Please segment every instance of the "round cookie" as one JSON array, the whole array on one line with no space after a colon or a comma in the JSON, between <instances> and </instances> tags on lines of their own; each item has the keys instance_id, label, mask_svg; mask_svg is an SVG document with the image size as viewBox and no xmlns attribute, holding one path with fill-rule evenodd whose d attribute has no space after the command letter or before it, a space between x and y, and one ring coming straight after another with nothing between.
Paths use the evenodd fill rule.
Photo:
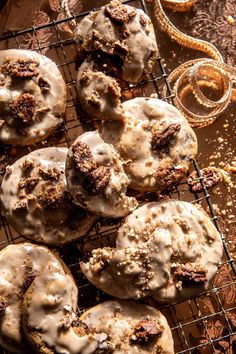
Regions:
<instances>
[{"instance_id":1,"label":"round cookie","mask_svg":"<svg viewBox=\"0 0 236 354\"><path fill-rule=\"evenodd\" d=\"M90 58L85 60L80 67L78 71L77 80L77 94L80 102L84 110L90 115L94 118L102 120L124 120L124 110L121 103L121 92L120 88L115 79L107 75L103 72L98 69L94 61Z\"/></svg>"},{"instance_id":2,"label":"round cookie","mask_svg":"<svg viewBox=\"0 0 236 354\"><path fill-rule=\"evenodd\" d=\"M117 247L136 247L142 244L148 243L151 235L158 231L164 230L169 233L172 239L172 252L169 261L169 272L170 276L168 282L163 286L151 295L159 301L172 302L191 297L209 288L210 282L215 274L223 252L223 245L221 240L221 236L206 213L192 204L187 202L176 200L169 200L156 203L148 203L135 210L132 214L127 217L124 223L118 231L116 243ZM160 257L166 257L166 254L160 254Z\"/></svg>"},{"instance_id":3,"label":"round cookie","mask_svg":"<svg viewBox=\"0 0 236 354\"><path fill-rule=\"evenodd\" d=\"M16 230L20 234L35 241L50 244L59 245L76 240L81 236L86 234L96 220L96 216L90 214L73 203L67 188L65 174L65 163L68 150L67 148L48 147L34 151L18 160L12 165L8 167L1 186L1 197L2 210L7 220Z\"/></svg>"},{"instance_id":4,"label":"round cookie","mask_svg":"<svg viewBox=\"0 0 236 354\"><path fill-rule=\"evenodd\" d=\"M83 50L87 52L93 52L98 50L113 56L119 57L122 63L121 66L123 79L130 82L139 82L145 76L152 71L158 52L157 48L155 35L153 26L149 17L140 9L135 8L131 6L122 4L119 0L114 0L102 7L99 11L93 12L80 21L75 31L75 39L79 51Z\"/></svg>"},{"instance_id":5,"label":"round cookie","mask_svg":"<svg viewBox=\"0 0 236 354\"><path fill-rule=\"evenodd\" d=\"M158 353L169 354L174 354L173 338L168 324L164 316L157 309L131 301L107 301L92 308L85 312L80 318L89 328L97 333L102 332L106 333L110 341L114 346L113 354L136 354L145 353L154 354Z\"/></svg>"},{"instance_id":6,"label":"round cookie","mask_svg":"<svg viewBox=\"0 0 236 354\"><path fill-rule=\"evenodd\" d=\"M143 191L151 191L162 190L180 181L189 169L191 159L195 157L197 153L197 139L193 131L187 121L175 107L158 99L139 97L123 103L126 117L124 122L112 121L114 122L104 122L100 129L100 133L105 142L112 143L125 162L124 168L130 180L130 188Z\"/></svg>"},{"instance_id":7,"label":"round cookie","mask_svg":"<svg viewBox=\"0 0 236 354\"><path fill-rule=\"evenodd\" d=\"M122 299L132 298L137 299L150 296L162 302L173 302L192 297L208 288L217 268L222 256L223 248L220 235L212 223L207 214L188 202L171 200L145 204L134 211L127 217L123 225L119 228L116 243L116 248L99 248L93 251L92 256L87 263L81 263L81 268L84 274L92 284L109 294Z\"/></svg>"},{"instance_id":8,"label":"round cookie","mask_svg":"<svg viewBox=\"0 0 236 354\"><path fill-rule=\"evenodd\" d=\"M123 169L119 155L114 150L113 146L104 142L97 131L92 131L83 134L77 138L68 151L66 163L66 175L68 187L74 202L90 212L107 217L121 217L127 215L137 206L137 202L135 198L126 196L127 188L129 181Z\"/></svg>"},{"instance_id":9,"label":"round cookie","mask_svg":"<svg viewBox=\"0 0 236 354\"><path fill-rule=\"evenodd\" d=\"M66 98L66 86L58 68L54 62L48 58L33 51L16 49L4 50L0 52L0 142L5 144L28 145L44 140L62 123L65 110Z\"/></svg>"}]
</instances>

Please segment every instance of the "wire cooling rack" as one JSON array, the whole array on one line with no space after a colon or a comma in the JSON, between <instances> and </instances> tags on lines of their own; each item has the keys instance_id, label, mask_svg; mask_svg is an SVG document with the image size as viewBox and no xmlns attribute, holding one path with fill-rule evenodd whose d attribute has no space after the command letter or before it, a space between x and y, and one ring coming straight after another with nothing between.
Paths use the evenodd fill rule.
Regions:
<instances>
[{"instance_id":1,"label":"wire cooling rack","mask_svg":"<svg viewBox=\"0 0 236 354\"><path fill-rule=\"evenodd\" d=\"M224 256L218 272L209 290L190 300L170 305L161 306L161 310L166 316L171 327L175 343L175 353L226 353L231 354L236 353L236 306L235 302L236 282L236 267L224 236L221 231L217 217L208 191L205 185L204 180L197 162L193 160L192 169L196 171L203 190L199 195L190 193L188 186L185 181L165 193L170 197L200 204L205 208L221 235L224 248ZM90 129L91 127L76 98L76 47L72 37L61 31L62 27L69 26L71 20L79 21L90 12L85 12L65 19L55 21L39 26L16 32L8 33L0 38L0 48L27 48L30 42L32 49L46 55L56 62L65 80L67 89L67 101L65 121L55 134L46 141L31 147L0 146L0 179L2 178L6 165L10 164L23 155L35 149L47 146L70 146L76 137L83 132L84 128ZM81 273L77 262L94 248L114 244L117 229L120 224L120 220L108 220L100 218L93 228L88 237L82 237L77 244L68 245L59 251L62 257L69 266L78 284L80 296L79 307L81 312L94 304L110 298L89 284ZM124 100L139 96L149 96L154 93L158 97L173 104L173 97L164 66L162 57L158 57L153 73L147 80L137 85L129 85L122 90L122 95ZM11 243L18 243L24 241L24 238L17 234L1 215L0 234L0 249ZM134 1L130 0L124 2L143 9L147 14L147 10L144 0ZM161 94L163 85L166 85L168 96L163 98ZM50 39L50 43L41 38L43 31L47 31L47 35ZM146 198L154 198L151 194Z\"/></svg>"}]
</instances>

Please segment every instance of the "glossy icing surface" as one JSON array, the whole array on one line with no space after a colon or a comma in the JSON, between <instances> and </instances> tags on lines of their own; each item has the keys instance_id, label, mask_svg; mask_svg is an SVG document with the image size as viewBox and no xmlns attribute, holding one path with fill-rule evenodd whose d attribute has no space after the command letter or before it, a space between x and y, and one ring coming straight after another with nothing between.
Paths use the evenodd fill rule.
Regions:
<instances>
[{"instance_id":1,"label":"glossy icing surface","mask_svg":"<svg viewBox=\"0 0 236 354\"><path fill-rule=\"evenodd\" d=\"M193 131L187 121L175 107L158 99L139 97L123 103L126 118L125 123L115 122L104 122L100 129L100 134L105 141L114 145L114 146L126 163L125 170L131 182L130 188L141 190L159 190L179 181L187 171L190 165L190 160L196 156L197 152L197 140ZM163 141L163 146L157 147L153 146L153 136L158 133L160 138L164 139L165 130L176 125L181 128L174 137L170 137L165 144Z\"/></svg>"},{"instance_id":2,"label":"glossy icing surface","mask_svg":"<svg viewBox=\"0 0 236 354\"><path fill-rule=\"evenodd\" d=\"M39 242L54 244L58 245L73 241L86 233L91 227L96 219L95 215L91 215L72 203L69 193L67 189L65 174L65 164L68 148L51 147L37 150L36 150L16 161L13 165L8 167L1 186L1 201L4 215L12 226L22 235Z\"/></svg>"},{"instance_id":3,"label":"glossy icing surface","mask_svg":"<svg viewBox=\"0 0 236 354\"><path fill-rule=\"evenodd\" d=\"M0 142L8 144L15 144L26 145L40 141L44 139L56 129L62 122L65 109L66 91L66 87L59 70L54 62L48 58L33 51L25 50L9 49L0 51L0 117L1 124L0 131ZM30 101L22 99L23 94L30 95ZM32 70L27 69L28 67Z\"/></svg>"}]
</instances>

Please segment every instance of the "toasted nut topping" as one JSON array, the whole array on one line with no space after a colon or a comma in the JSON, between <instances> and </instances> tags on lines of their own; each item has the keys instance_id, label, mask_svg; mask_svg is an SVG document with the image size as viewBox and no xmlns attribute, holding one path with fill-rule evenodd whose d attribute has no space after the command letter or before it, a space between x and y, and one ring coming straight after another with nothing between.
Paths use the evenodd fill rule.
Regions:
<instances>
[{"instance_id":1,"label":"toasted nut topping","mask_svg":"<svg viewBox=\"0 0 236 354\"><path fill-rule=\"evenodd\" d=\"M37 274L37 272L35 271L31 271L26 275L23 285L23 289L26 291L30 286L34 280Z\"/></svg>"},{"instance_id":2,"label":"toasted nut topping","mask_svg":"<svg viewBox=\"0 0 236 354\"><path fill-rule=\"evenodd\" d=\"M34 96L28 93L22 93L18 98L13 104L12 108L12 112L14 119L16 119L24 123L25 124L32 124L34 115L35 113L36 105Z\"/></svg>"},{"instance_id":3,"label":"toasted nut topping","mask_svg":"<svg viewBox=\"0 0 236 354\"><path fill-rule=\"evenodd\" d=\"M162 324L161 324L159 320L153 317L154 318L148 318L137 323L134 329L134 333L131 340L136 341L141 343L145 343L150 341L156 337L161 335L164 329Z\"/></svg>"},{"instance_id":4,"label":"toasted nut topping","mask_svg":"<svg viewBox=\"0 0 236 354\"><path fill-rule=\"evenodd\" d=\"M37 177L28 177L26 178L21 178L18 184L19 189L24 189L28 192L32 191L37 184L39 180L39 178Z\"/></svg>"},{"instance_id":5,"label":"toasted nut topping","mask_svg":"<svg viewBox=\"0 0 236 354\"><path fill-rule=\"evenodd\" d=\"M28 203L27 199L23 199L18 202L17 203L14 207L14 212L26 212L28 209Z\"/></svg>"},{"instance_id":6,"label":"toasted nut topping","mask_svg":"<svg viewBox=\"0 0 236 354\"><path fill-rule=\"evenodd\" d=\"M40 204L44 207L54 208L58 208L62 206L68 198L68 193L65 189L64 187L64 183L62 183L52 184L51 181L48 181L43 184L40 192L37 196L37 198Z\"/></svg>"},{"instance_id":7,"label":"toasted nut topping","mask_svg":"<svg viewBox=\"0 0 236 354\"><path fill-rule=\"evenodd\" d=\"M109 4L105 6L105 14L113 20L113 21L119 23L117 24L122 24L128 22L129 18L128 11L126 7L121 2L117 0L114 0L109 3Z\"/></svg>"},{"instance_id":8,"label":"toasted nut topping","mask_svg":"<svg viewBox=\"0 0 236 354\"><path fill-rule=\"evenodd\" d=\"M189 284L187 283L201 284L206 282L207 280L207 269L201 265L192 263L188 263L184 264L173 264L171 267L171 271L174 276L179 280L180 280L184 283Z\"/></svg>"},{"instance_id":9,"label":"toasted nut topping","mask_svg":"<svg viewBox=\"0 0 236 354\"><path fill-rule=\"evenodd\" d=\"M38 82L38 84L40 88L43 93L47 93L50 89L50 85L49 81L45 78L41 77L39 77Z\"/></svg>"},{"instance_id":10,"label":"toasted nut topping","mask_svg":"<svg viewBox=\"0 0 236 354\"><path fill-rule=\"evenodd\" d=\"M214 186L223 179L220 172L218 168L212 167L206 167L208 168L203 168L201 171L202 176L204 177L204 183L207 188L210 188ZM196 171L193 171L189 176L187 180L187 184L188 184L192 193L199 193L203 191L203 188L200 181L199 180Z\"/></svg>"},{"instance_id":11,"label":"toasted nut topping","mask_svg":"<svg viewBox=\"0 0 236 354\"><path fill-rule=\"evenodd\" d=\"M108 184L111 176L111 172L109 167L100 166L89 174L86 179L84 184L84 188L90 193L96 195L102 193Z\"/></svg>"},{"instance_id":12,"label":"toasted nut topping","mask_svg":"<svg viewBox=\"0 0 236 354\"><path fill-rule=\"evenodd\" d=\"M82 142L78 141L72 146L73 160L76 168L81 172L85 174L86 174L92 171L97 168L96 162L93 157L90 149L88 145Z\"/></svg>"},{"instance_id":13,"label":"toasted nut topping","mask_svg":"<svg viewBox=\"0 0 236 354\"><path fill-rule=\"evenodd\" d=\"M60 170L58 168L54 167L53 168L43 169L44 168L39 168L39 175L44 179L49 180L47 179L51 180L55 180L58 181L61 174Z\"/></svg>"},{"instance_id":14,"label":"toasted nut topping","mask_svg":"<svg viewBox=\"0 0 236 354\"><path fill-rule=\"evenodd\" d=\"M0 296L0 316L3 315L7 307L8 306L7 301L3 296Z\"/></svg>"},{"instance_id":15,"label":"toasted nut topping","mask_svg":"<svg viewBox=\"0 0 236 354\"><path fill-rule=\"evenodd\" d=\"M3 72L5 72L9 75L15 78L29 79L39 74L37 67L39 66L39 63L33 60L27 59L6 59L4 63L1 68Z\"/></svg>"},{"instance_id":16,"label":"toasted nut topping","mask_svg":"<svg viewBox=\"0 0 236 354\"><path fill-rule=\"evenodd\" d=\"M184 177L185 171L184 169L180 167L178 168L173 167L171 168L160 168L156 171L155 176L155 177L157 181L160 185L170 186L170 185L178 182Z\"/></svg>"},{"instance_id":17,"label":"toasted nut topping","mask_svg":"<svg viewBox=\"0 0 236 354\"><path fill-rule=\"evenodd\" d=\"M146 27L147 21L147 20L145 16L143 15L141 15L139 20L141 25L144 27L145 25Z\"/></svg>"},{"instance_id":18,"label":"toasted nut topping","mask_svg":"<svg viewBox=\"0 0 236 354\"><path fill-rule=\"evenodd\" d=\"M175 123L170 125L162 131L161 132L155 131L154 131L152 139L152 146L154 151L162 150L163 148L167 148L171 141L172 140L177 136L181 128L181 126L179 123Z\"/></svg>"},{"instance_id":19,"label":"toasted nut topping","mask_svg":"<svg viewBox=\"0 0 236 354\"><path fill-rule=\"evenodd\" d=\"M81 85L87 86L90 82L90 80L88 75L88 71L86 68L81 74L80 80L79 81Z\"/></svg>"}]
</instances>

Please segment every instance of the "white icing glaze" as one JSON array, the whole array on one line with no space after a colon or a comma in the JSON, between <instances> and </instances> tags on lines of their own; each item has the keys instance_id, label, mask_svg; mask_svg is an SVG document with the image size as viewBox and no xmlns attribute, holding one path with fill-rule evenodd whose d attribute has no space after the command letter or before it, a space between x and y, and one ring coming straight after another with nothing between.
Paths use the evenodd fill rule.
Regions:
<instances>
[{"instance_id":1,"label":"white icing glaze","mask_svg":"<svg viewBox=\"0 0 236 354\"><path fill-rule=\"evenodd\" d=\"M208 288L210 282L217 270L217 268L222 256L223 248L220 235L209 218L206 213L190 203L181 201L170 200L156 203L148 203L137 209L130 215L126 219L123 225L119 230L116 243L118 247L134 247L143 243L149 242L150 236L158 230L164 229L170 233L172 240L172 254L169 261L171 265L175 263L185 264L189 262L194 264L198 264L207 268L207 282L202 285L191 284L187 287L178 288L178 285L172 276L165 285L151 295L159 301L172 302L184 298L188 298ZM159 257L163 258L161 252Z\"/></svg>"},{"instance_id":2,"label":"white icing glaze","mask_svg":"<svg viewBox=\"0 0 236 354\"><path fill-rule=\"evenodd\" d=\"M158 99L139 97L123 103L126 117L125 124L117 121L111 122L104 122L100 129L100 133L105 142L112 143L126 163L124 167L131 183L130 188L141 190L159 190L166 187L162 179L158 180L155 175L157 169L165 169L172 168L183 169L186 173L190 164L190 160L196 156L197 152L197 139L193 131L187 121L175 107ZM154 151L152 144L153 131L157 129L161 131L170 125L176 123L181 124L181 128L178 134L170 144L169 151L160 154Z\"/></svg>"},{"instance_id":3,"label":"white icing glaze","mask_svg":"<svg viewBox=\"0 0 236 354\"><path fill-rule=\"evenodd\" d=\"M81 336L77 335L71 325L76 316L78 295L78 291L75 283L69 271L58 257L45 247L33 245L29 243L24 244L12 245L8 246L0 252L0 296L7 300L7 308L0 318L0 342L2 346L15 352L30 352L27 347L23 334L23 332L35 349L40 347L49 348L54 353L77 354L87 354L94 353L100 344L105 344L106 337L105 333L93 334L88 334ZM27 278L30 274L34 274L34 278L32 278L32 284L25 285ZM62 323L69 323L68 328L61 329ZM23 331L21 322L21 315L23 317Z\"/></svg>"},{"instance_id":4,"label":"white icing glaze","mask_svg":"<svg viewBox=\"0 0 236 354\"><path fill-rule=\"evenodd\" d=\"M93 61L85 60L79 69L77 79L77 94L81 104L84 110L93 117L98 119L107 120L123 120L124 116L124 111L120 100L121 96L121 92L116 80L100 71L97 71L94 67ZM89 100L94 98L96 100L96 104L90 102ZM86 80L82 81L83 75L86 75ZM113 89L117 93L113 95Z\"/></svg>"},{"instance_id":5,"label":"white icing glaze","mask_svg":"<svg viewBox=\"0 0 236 354\"><path fill-rule=\"evenodd\" d=\"M20 234L37 241L52 244L63 244L74 240L85 234L92 226L96 218L73 204L71 200L67 197L56 207L39 204L40 195L45 193L48 189L48 193L52 193L51 187L60 187L63 193L67 191L65 172L65 162L68 149L64 148L49 147L47 148L36 150L18 160L10 167L11 173L6 172L1 185L1 200L3 212L8 221ZM39 180L32 192L26 191L26 196L22 199L19 183L23 177L34 177L39 178ZM40 169L47 171L54 168L58 170L59 176L58 180L46 179L39 174ZM23 200L27 201L27 208L22 210L16 209L17 204ZM24 169L25 163L32 163L32 168ZM45 191L45 183L48 183Z\"/></svg>"},{"instance_id":6,"label":"white icing glaze","mask_svg":"<svg viewBox=\"0 0 236 354\"><path fill-rule=\"evenodd\" d=\"M93 255L88 263L81 263L80 265L83 272L88 279L92 284L113 296L123 299L131 298L136 299L142 298L149 295L166 284L169 278L169 260L172 253L171 242L171 238L169 232L164 230L156 230L150 237L146 244L141 243L135 247L119 248L115 249L109 248L98 249L93 251Z\"/></svg>"},{"instance_id":7,"label":"white icing glaze","mask_svg":"<svg viewBox=\"0 0 236 354\"><path fill-rule=\"evenodd\" d=\"M108 301L94 307L87 311L81 316L81 320L86 323L88 327L92 328L97 332L103 332L107 334L109 339L116 347L112 354L136 354L145 353L154 354L158 353L167 354L174 354L173 341L170 329L164 316L157 309L131 301ZM158 319L164 328L163 333L152 341L149 345L139 345L131 341L134 331L135 325L140 321L147 318L153 318Z\"/></svg>"},{"instance_id":8,"label":"white icing glaze","mask_svg":"<svg viewBox=\"0 0 236 354\"><path fill-rule=\"evenodd\" d=\"M137 206L137 202L135 198L125 196L129 180L124 172L120 158L113 148L112 145L104 143L97 131L92 132L87 132L78 137L68 152L66 164L66 176L69 190L74 200L74 202L80 205L87 210L96 214L109 217L121 217L126 215L132 211ZM102 193L95 195L90 195L83 187L84 176L74 167L72 148L78 141L87 144L91 151L92 155L98 166L106 166L110 168L111 174L108 185L107 185Z\"/></svg>"},{"instance_id":9,"label":"white icing glaze","mask_svg":"<svg viewBox=\"0 0 236 354\"><path fill-rule=\"evenodd\" d=\"M66 87L63 79L55 63L48 58L33 51L16 49L10 49L8 50L0 51L0 70L6 59L28 59L33 60L39 63L38 69L39 75L29 79L14 79L14 80L2 73L1 74L5 79L5 84L0 87L0 119L6 121L0 129L0 142L8 144L28 145L43 140L57 128L62 123L65 110L66 94ZM46 113L41 114L41 118L36 120L32 125L24 127L25 134L19 134L14 124L11 124L12 119L12 114L10 108L13 103L22 93L29 93L33 95L36 102L36 112L39 112L43 108L47 109ZM38 84L39 77L46 79L50 85L49 91L45 93L42 93Z\"/></svg>"},{"instance_id":10,"label":"white icing glaze","mask_svg":"<svg viewBox=\"0 0 236 354\"><path fill-rule=\"evenodd\" d=\"M75 31L75 38L79 50L84 49L87 51L101 50L106 53L111 55L116 54L120 56L123 61L123 79L132 82L137 82L141 80L143 76L151 71L157 56L157 46L153 26L149 17L141 10L128 5L124 5L129 14L134 11L137 13L126 23L123 26L119 25L108 16L106 16L104 6L98 11L87 16L79 23ZM117 53L114 48L115 43L121 44L127 48L127 54ZM143 25L140 22L142 17L147 24ZM123 31L127 33L127 37L122 37L122 33ZM96 38L93 37L95 33Z\"/></svg>"},{"instance_id":11,"label":"white icing glaze","mask_svg":"<svg viewBox=\"0 0 236 354\"><path fill-rule=\"evenodd\" d=\"M116 243L116 248L103 248L94 250L88 263L81 263L81 269L90 282L102 290L113 296L123 299L131 298L135 299L150 296L160 301L167 302L172 302L183 299L189 298L207 289L216 271L222 256L223 248L220 235L205 212L187 202L170 200L156 203L148 203L138 208L129 215L118 231ZM174 266L185 267L184 272L189 272L188 278L183 279L174 274ZM198 272L203 271L204 281L197 282L191 279L192 273L188 269Z\"/></svg>"}]
</instances>

